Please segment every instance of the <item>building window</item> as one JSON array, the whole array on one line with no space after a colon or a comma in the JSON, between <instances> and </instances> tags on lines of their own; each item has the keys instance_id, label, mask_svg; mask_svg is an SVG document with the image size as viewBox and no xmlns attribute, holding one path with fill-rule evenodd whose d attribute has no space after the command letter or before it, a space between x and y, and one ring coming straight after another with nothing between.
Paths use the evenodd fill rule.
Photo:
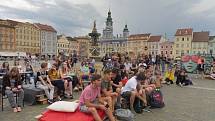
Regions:
<instances>
[{"instance_id":1,"label":"building window","mask_svg":"<svg viewBox=\"0 0 215 121\"><path fill-rule=\"evenodd\" d=\"M187 50L187 54L189 54L189 50Z\"/></svg>"},{"instance_id":2,"label":"building window","mask_svg":"<svg viewBox=\"0 0 215 121\"><path fill-rule=\"evenodd\" d=\"M179 54L179 50L176 50L176 54Z\"/></svg>"},{"instance_id":3,"label":"building window","mask_svg":"<svg viewBox=\"0 0 215 121\"><path fill-rule=\"evenodd\" d=\"M179 38L177 38L177 41L179 41Z\"/></svg>"},{"instance_id":4,"label":"building window","mask_svg":"<svg viewBox=\"0 0 215 121\"><path fill-rule=\"evenodd\" d=\"M189 41L189 38L187 38L187 41Z\"/></svg>"},{"instance_id":5,"label":"building window","mask_svg":"<svg viewBox=\"0 0 215 121\"><path fill-rule=\"evenodd\" d=\"M184 44L181 44L182 49L184 46Z\"/></svg>"},{"instance_id":6,"label":"building window","mask_svg":"<svg viewBox=\"0 0 215 121\"><path fill-rule=\"evenodd\" d=\"M167 50L165 53L167 54Z\"/></svg>"},{"instance_id":7,"label":"building window","mask_svg":"<svg viewBox=\"0 0 215 121\"><path fill-rule=\"evenodd\" d=\"M172 54L172 51L170 51L170 54Z\"/></svg>"},{"instance_id":8,"label":"building window","mask_svg":"<svg viewBox=\"0 0 215 121\"><path fill-rule=\"evenodd\" d=\"M162 47L163 49L163 46Z\"/></svg>"},{"instance_id":9,"label":"building window","mask_svg":"<svg viewBox=\"0 0 215 121\"><path fill-rule=\"evenodd\" d=\"M179 44L176 44L177 49L179 46Z\"/></svg>"},{"instance_id":10,"label":"building window","mask_svg":"<svg viewBox=\"0 0 215 121\"><path fill-rule=\"evenodd\" d=\"M182 38L182 41L184 41L184 38Z\"/></svg>"},{"instance_id":11,"label":"building window","mask_svg":"<svg viewBox=\"0 0 215 121\"><path fill-rule=\"evenodd\" d=\"M168 48L168 46L165 47Z\"/></svg>"},{"instance_id":12,"label":"building window","mask_svg":"<svg viewBox=\"0 0 215 121\"><path fill-rule=\"evenodd\" d=\"M181 50L181 54L184 54L184 50Z\"/></svg>"}]
</instances>

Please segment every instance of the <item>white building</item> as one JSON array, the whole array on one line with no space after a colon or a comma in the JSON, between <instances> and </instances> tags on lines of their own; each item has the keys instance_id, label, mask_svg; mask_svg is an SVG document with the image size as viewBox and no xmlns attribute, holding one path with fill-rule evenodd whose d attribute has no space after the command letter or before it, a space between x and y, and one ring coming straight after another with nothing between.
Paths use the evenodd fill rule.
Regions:
<instances>
[{"instance_id":1,"label":"white building","mask_svg":"<svg viewBox=\"0 0 215 121\"><path fill-rule=\"evenodd\" d=\"M166 41L163 37L159 35L160 36L150 36L149 40L148 41L148 49L149 55L150 53L153 57L154 56L162 54L161 51L161 46L160 48L161 43Z\"/></svg>"},{"instance_id":2,"label":"white building","mask_svg":"<svg viewBox=\"0 0 215 121\"><path fill-rule=\"evenodd\" d=\"M215 36L209 36L209 41L208 50L208 54L212 54L215 55Z\"/></svg>"},{"instance_id":3,"label":"white building","mask_svg":"<svg viewBox=\"0 0 215 121\"><path fill-rule=\"evenodd\" d=\"M35 27L36 25L40 30L40 34L41 40L40 38L41 42L40 41L41 45L40 43L41 46L41 54L44 55L51 55L49 56L56 55L57 53L57 31L51 26L38 23L35 23Z\"/></svg>"}]
</instances>

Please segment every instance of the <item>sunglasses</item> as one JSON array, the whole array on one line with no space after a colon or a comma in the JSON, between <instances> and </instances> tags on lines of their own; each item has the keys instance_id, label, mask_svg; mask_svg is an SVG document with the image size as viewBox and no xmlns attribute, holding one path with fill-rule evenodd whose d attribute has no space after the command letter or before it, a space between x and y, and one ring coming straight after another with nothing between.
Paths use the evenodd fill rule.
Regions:
<instances>
[{"instance_id":1,"label":"sunglasses","mask_svg":"<svg viewBox=\"0 0 215 121\"><path fill-rule=\"evenodd\" d=\"M182 62L189 62L190 60L196 63L198 62L199 56L194 55L190 56L191 55L187 55L182 57Z\"/></svg>"}]
</instances>

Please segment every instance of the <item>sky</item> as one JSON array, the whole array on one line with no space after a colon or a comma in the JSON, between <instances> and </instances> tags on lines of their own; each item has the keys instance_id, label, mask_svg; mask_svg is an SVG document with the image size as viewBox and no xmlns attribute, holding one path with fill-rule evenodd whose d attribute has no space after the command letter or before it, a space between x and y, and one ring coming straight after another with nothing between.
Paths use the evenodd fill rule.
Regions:
<instances>
[{"instance_id":1,"label":"sky","mask_svg":"<svg viewBox=\"0 0 215 121\"><path fill-rule=\"evenodd\" d=\"M114 34L121 34L125 24L127 24L130 32L130 34L135 34L150 33L153 35L165 35L169 38L172 38L178 28L192 28L196 31L210 31L210 35L215 35L215 0L0 0L0 19L11 19L26 22L38 23L47 24L53 26L58 32L58 34L64 34L68 36L83 36L88 34L92 29L93 25L93 21L96 20L98 32L102 34L102 31L105 27L105 22L107 17L107 13L110 9L114 23L113 25L114 29Z\"/></svg>"}]
</instances>

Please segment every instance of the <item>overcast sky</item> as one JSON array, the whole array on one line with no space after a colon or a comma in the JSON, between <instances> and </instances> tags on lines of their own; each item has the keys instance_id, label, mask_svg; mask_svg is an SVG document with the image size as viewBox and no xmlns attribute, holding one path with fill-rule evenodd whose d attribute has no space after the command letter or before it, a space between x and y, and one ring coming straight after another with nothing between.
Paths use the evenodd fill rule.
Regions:
<instances>
[{"instance_id":1,"label":"overcast sky","mask_svg":"<svg viewBox=\"0 0 215 121\"><path fill-rule=\"evenodd\" d=\"M177 28L191 27L196 31L210 31L211 35L215 34L215 0L0 0L0 19L13 19L21 21L36 22L52 25L58 32L58 34L64 34L68 35L73 36L85 35L91 31L93 25L93 21L96 20L97 22L97 28L100 33L102 33L102 31L105 26L105 22L109 8L111 10L114 23L114 34L121 34L125 24L127 24L131 34L142 33L151 33L155 35L164 34L171 38L174 34Z\"/></svg>"}]
</instances>

